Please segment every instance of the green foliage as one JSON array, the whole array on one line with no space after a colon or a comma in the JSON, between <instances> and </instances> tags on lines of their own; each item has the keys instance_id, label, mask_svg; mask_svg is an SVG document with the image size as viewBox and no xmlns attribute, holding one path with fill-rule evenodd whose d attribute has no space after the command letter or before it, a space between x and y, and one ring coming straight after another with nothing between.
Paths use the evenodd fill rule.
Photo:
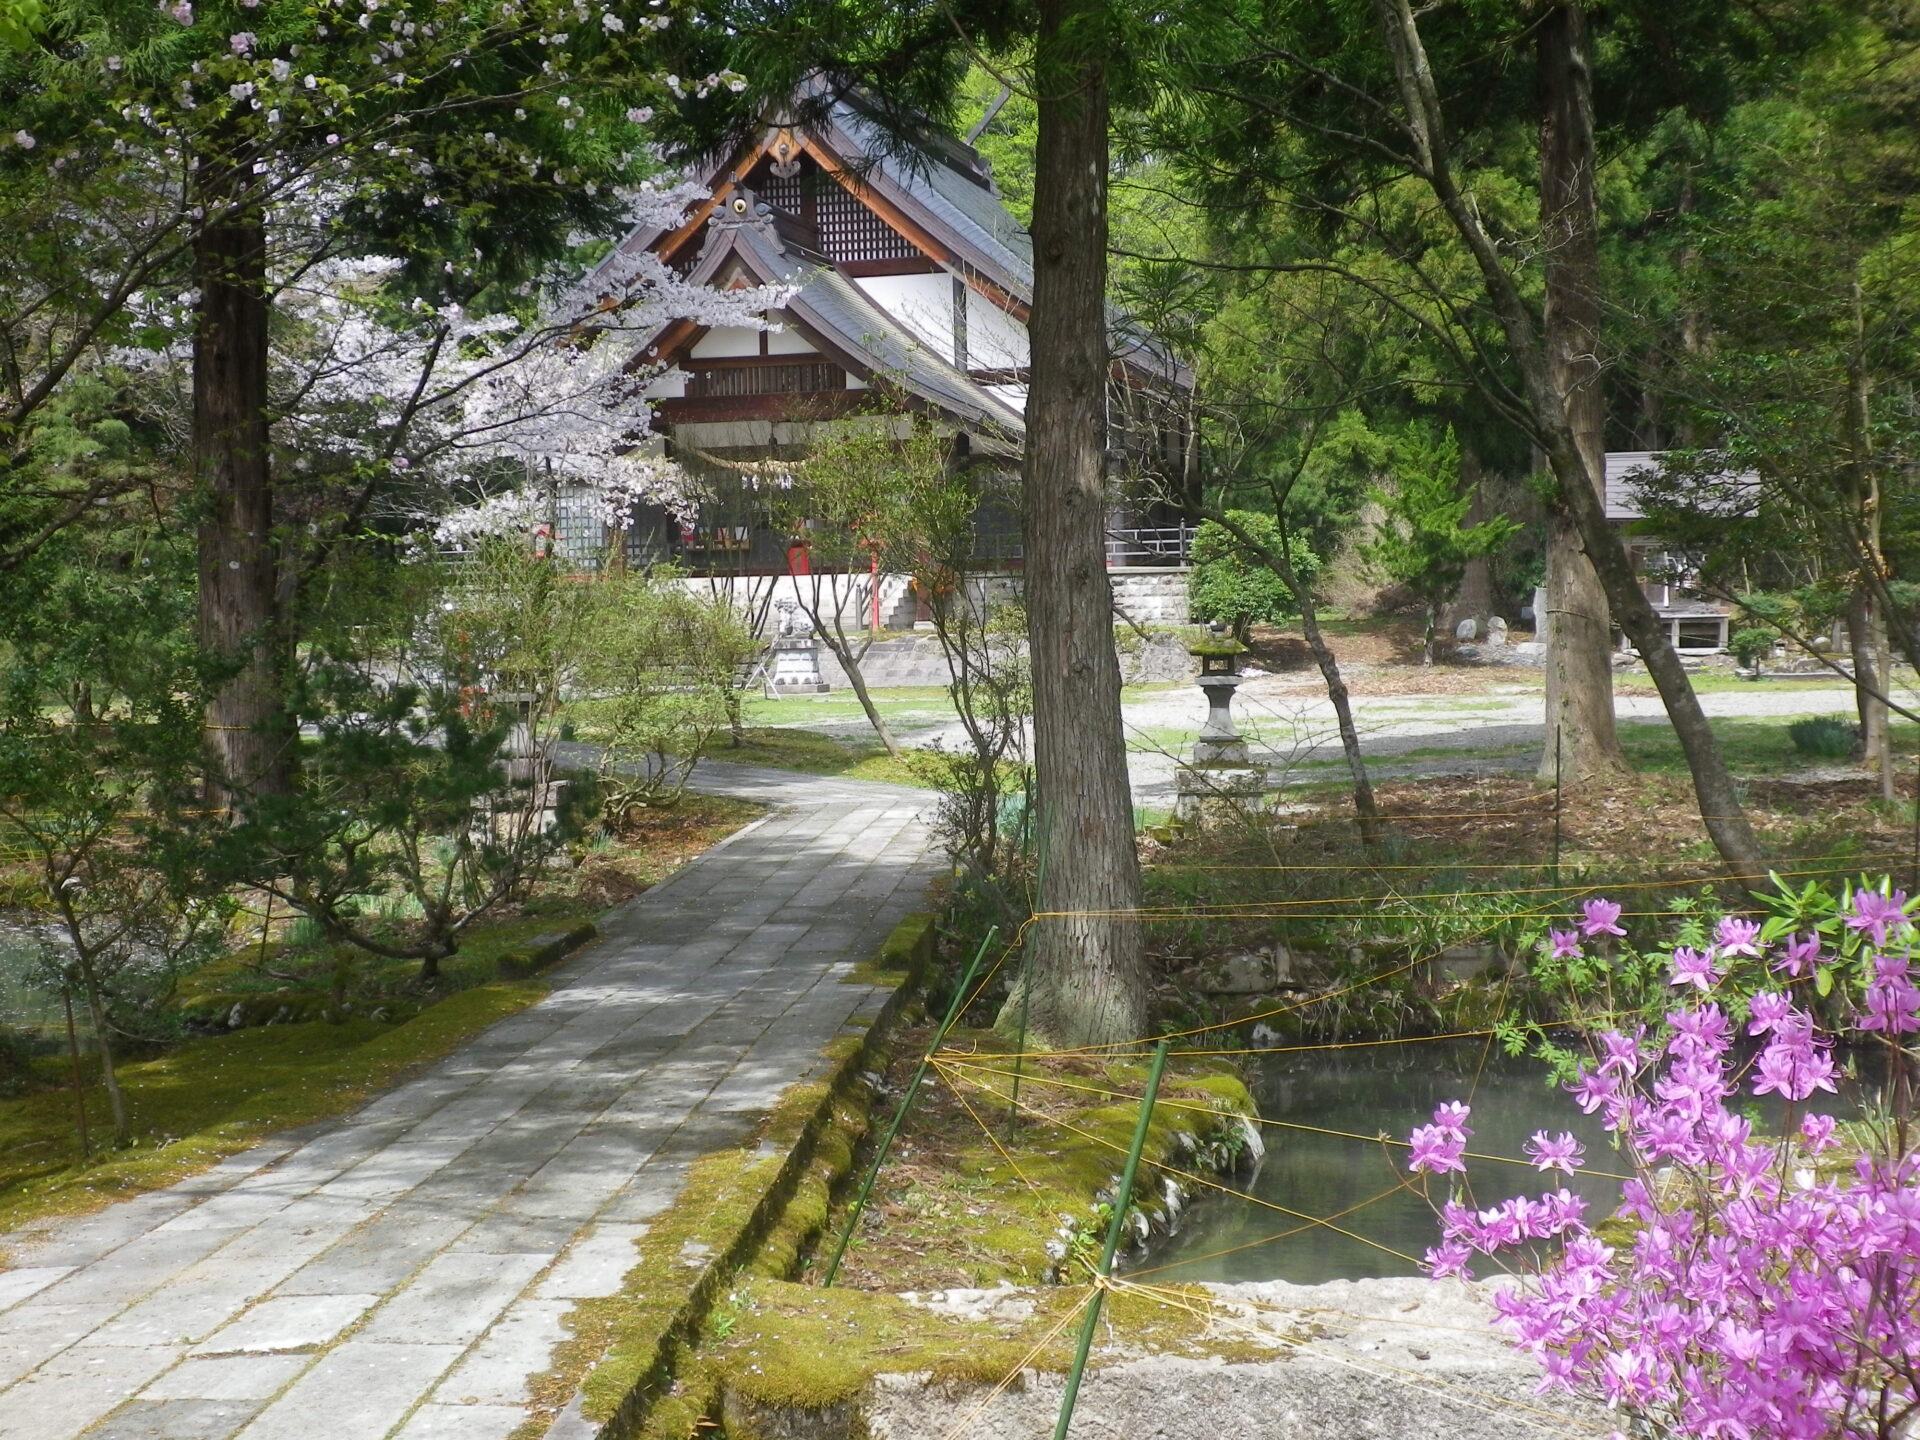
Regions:
<instances>
[{"instance_id":1,"label":"green foliage","mask_svg":"<svg viewBox=\"0 0 1920 1440\"><path fill-rule=\"evenodd\" d=\"M1430 661L1439 612L1459 587L1468 562L1493 552L1520 528L1510 518L1498 515L1476 525L1464 524L1473 496L1461 484L1459 445L1451 428L1437 435L1428 427L1410 426L1395 446L1395 480L1391 489L1374 492L1385 514L1377 537L1363 550L1368 560L1395 581L1407 586L1422 600L1428 614L1427 657Z\"/></svg>"},{"instance_id":2,"label":"green foliage","mask_svg":"<svg viewBox=\"0 0 1920 1440\"><path fill-rule=\"evenodd\" d=\"M1787 728L1789 738L1798 753L1816 758L1842 760L1851 758L1855 754L1859 741L1857 726L1849 719L1837 715L1805 718L1791 722Z\"/></svg>"},{"instance_id":3,"label":"green foliage","mask_svg":"<svg viewBox=\"0 0 1920 1440\"><path fill-rule=\"evenodd\" d=\"M1756 670L1764 660L1771 656L1774 647L1780 639L1780 632L1768 626L1751 626L1735 631L1729 638L1728 648L1742 667Z\"/></svg>"},{"instance_id":4,"label":"green foliage","mask_svg":"<svg viewBox=\"0 0 1920 1440\"><path fill-rule=\"evenodd\" d=\"M1243 640L1254 623L1279 624L1298 615L1298 606L1290 589L1260 551L1248 546L1223 524L1209 520L1200 524L1193 539L1189 577L1189 600L1194 616L1201 621L1229 624ZM1299 580L1309 584L1319 571L1320 559L1298 534L1284 534L1272 515L1257 511L1235 510L1227 512L1228 519L1264 550L1286 556Z\"/></svg>"}]
</instances>

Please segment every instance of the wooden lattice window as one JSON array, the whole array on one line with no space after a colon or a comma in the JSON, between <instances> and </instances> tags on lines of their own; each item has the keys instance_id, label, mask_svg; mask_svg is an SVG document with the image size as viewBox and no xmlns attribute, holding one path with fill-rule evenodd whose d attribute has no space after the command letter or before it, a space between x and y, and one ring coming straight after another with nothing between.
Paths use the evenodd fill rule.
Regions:
<instances>
[{"instance_id":1,"label":"wooden lattice window","mask_svg":"<svg viewBox=\"0 0 1920 1440\"><path fill-rule=\"evenodd\" d=\"M685 392L687 398L737 397L773 394L802 394L845 390L845 372L838 366L830 363L809 362L788 364L732 366L690 371Z\"/></svg>"},{"instance_id":2,"label":"wooden lattice window","mask_svg":"<svg viewBox=\"0 0 1920 1440\"><path fill-rule=\"evenodd\" d=\"M759 187L759 196L769 204L796 217L802 212L802 176L796 175L784 178L771 175L762 176Z\"/></svg>"},{"instance_id":3,"label":"wooden lattice window","mask_svg":"<svg viewBox=\"0 0 1920 1440\"><path fill-rule=\"evenodd\" d=\"M817 199L816 224L824 254L836 263L912 259L920 253L914 246L842 186L835 184L823 188Z\"/></svg>"}]
</instances>

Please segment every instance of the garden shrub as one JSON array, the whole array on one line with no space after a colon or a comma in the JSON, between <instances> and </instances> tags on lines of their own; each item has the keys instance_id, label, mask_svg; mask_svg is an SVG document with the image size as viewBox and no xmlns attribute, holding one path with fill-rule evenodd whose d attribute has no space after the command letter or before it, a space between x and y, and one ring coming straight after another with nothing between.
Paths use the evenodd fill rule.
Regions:
<instances>
[{"instance_id":1,"label":"garden shrub","mask_svg":"<svg viewBox=\"0 0 1920 1440\"><path fill-rule=\"evenodd\" d=\"M1839 716L1820 716L1793 721L1787 728L1789 738L1797 752L1806 756L1829 759L1849 759L1854 754L1858 741L1857 729L1850 720Z\"/></svg>"},{"instance_id":2,"label":"garden shrub","mask_svg":"<svg viewBox=\"0 0 1920 1440\"><path fill-rule=\"evenodd\" d=\"M1243 641L1252 623L1279 624L1298 615L1298 605L1284 581L1259 555L1244 545L1224 526L1209 519L1198 527L1192 545L1188 584L1191 612L1198 621L1229 624ZM1320 569L1320 560L1303 539L1294 535L1284 536L1275 518L1257 511L1233 510L1227 516L1260 544L1286 556L1301 583L1309 585Z\"/></svg>"}]
</instances>

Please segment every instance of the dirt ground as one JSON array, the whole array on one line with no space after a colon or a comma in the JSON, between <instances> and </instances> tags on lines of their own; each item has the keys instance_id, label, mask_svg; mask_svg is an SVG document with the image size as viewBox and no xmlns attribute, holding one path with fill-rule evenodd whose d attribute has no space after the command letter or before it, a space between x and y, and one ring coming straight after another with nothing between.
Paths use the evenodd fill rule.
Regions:
<instances>
[{"instance_id":1,"label":"dirt ground","mask_svg":"<svg viewBox=\"0 0 1920 1440\"><path fill-rule=\"evenodd\" d=\"M1421 665L1423 627L1415 620L1368 621L1364 628L1344 622L1331 625L1324 631L1351 693L1362 696L1479 694L1498 686L1537 686L1542 683L1541 671L1532 667L1455 666L1447 662L1454 647L1450 638L1439 643L1435 666ZM1317 687L1321 682L1313 656L1298 631L1269 626L1255 626L1247 665L1277 676L1296 677ZM1530 632L1512 631L1513 641L1530 640Z\"/></svg>"}]
</instances>

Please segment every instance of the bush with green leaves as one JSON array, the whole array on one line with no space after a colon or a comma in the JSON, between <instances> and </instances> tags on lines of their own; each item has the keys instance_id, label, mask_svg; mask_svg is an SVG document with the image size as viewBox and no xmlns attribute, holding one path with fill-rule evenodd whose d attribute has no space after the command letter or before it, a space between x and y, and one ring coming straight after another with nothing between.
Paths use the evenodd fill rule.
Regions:
<instances>
[{"instance_id":1,"label":"bush with green leaves","mask_svg":"<svg viewBox=\"0 0 1920 1440\"><path fill-rule=\"evenodd\" d=\"M1769 657L1780 638L1780 632L1768 626L1749 626L1736 631L1731 635L1727 647L1742 668L1757 670L1764 660Z\"/></svg>"},{"instance_id":2,"label":"bush with green leaves","mask_svg":"<svg viewBox=\"0 0 1920 1440\"><path fill-rule=\"evenodd\" d=\"M1188 582L1190 610L1197 621L1228 624L1244 642L1252 624L1280 624L1298 616L1298 607L1290 589L1260 553L1237 537L1229 527L1208 519L1199 526L1193 540ZM1300 536L1284 532L1271 515L1249 510L1229 510L1226 518L1258 546L1287 557L1298 578L1309 585L1320 569L1320 559Z\"/></svg>"},{"instance_id":3,"label":"bush with green leaves","mask_svg":"<svg viewBox=\"0 0 1920 1440\"><path fill-rule=\"evenodd\" d=\"M1859 746L1859 731L1852 720L1839 716L1807 717L1790 723L1787 728L1789 739L1798 753L1817 758L1840 760L1851 758Z\"/></svg>"}]
</instances>

